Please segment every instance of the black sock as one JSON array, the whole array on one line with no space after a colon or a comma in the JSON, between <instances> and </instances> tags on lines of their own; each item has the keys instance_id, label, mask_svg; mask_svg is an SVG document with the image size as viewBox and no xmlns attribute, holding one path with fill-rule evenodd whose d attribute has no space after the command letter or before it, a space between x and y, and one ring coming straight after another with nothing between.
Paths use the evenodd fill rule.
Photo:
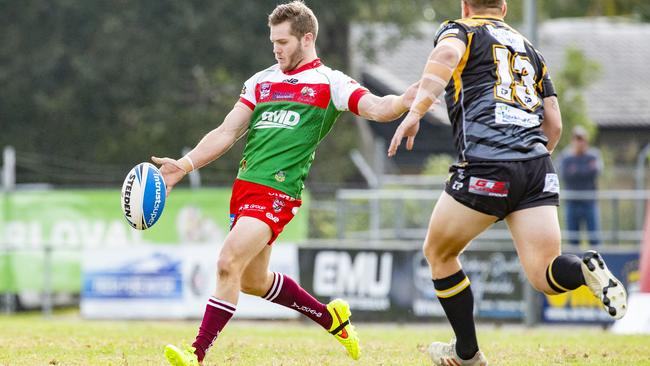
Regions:
<instances>
[{"instance_id":1,"label":"black sock","mask_svg":"<svg viewBox=\"0 0 650 366\"><path fill-rule=\"evenodd\" d=\"M456 352L461 359L467 360L472 358L478 351L478 346L473 315L474 300L470 285L469 279L462 270L448 277L440 279L434 279L433 281L437 296L453 329L456 336Z\"/></svg>"},{"instance_id":2,"label":"black sock","mask_svg":"<svg viewBox=\"0 0 650 366\"><path fill-rule=\"evenodd\" d=\"M546 278L548 283L552 289L559 293L563 293L569 291L574 290L586 283L582 271L581 264L581 260L578 256L571 254L562 254L554 259L549 265L546 272Z\"/></svg>"}]
</instances>

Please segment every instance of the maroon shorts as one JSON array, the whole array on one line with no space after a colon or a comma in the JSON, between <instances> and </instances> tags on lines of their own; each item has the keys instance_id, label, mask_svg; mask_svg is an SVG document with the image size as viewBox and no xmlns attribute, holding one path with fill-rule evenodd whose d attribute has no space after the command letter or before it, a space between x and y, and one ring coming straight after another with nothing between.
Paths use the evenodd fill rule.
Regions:
<instances>
[{"instance_id":1,"label":"maroon shorts","mask_svg":"<svg viewBox=\"0 0 650 366\"><path fill-rule=\"evenodd\" d=\"M246 216L256 218L266 223L272 229L272 236L268 244L272 244L285 227L295 215L303 201L294 198L282 192L267 186L238 179L236 179L233 186L232 194L230 204L230 230L241 216Z\"/></svg>"}]
</instances>

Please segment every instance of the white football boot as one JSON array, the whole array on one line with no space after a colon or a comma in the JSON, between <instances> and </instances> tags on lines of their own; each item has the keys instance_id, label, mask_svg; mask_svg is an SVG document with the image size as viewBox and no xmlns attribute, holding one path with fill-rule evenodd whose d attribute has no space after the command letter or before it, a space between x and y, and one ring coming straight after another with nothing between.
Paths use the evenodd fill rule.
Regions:
<instances>
[{"instance_id":1,"label":"white football boot","mask_svg":"<svg viewBox=\"0 0 650 366\"><path fill-rule=\"evenodd\" d=\"M454 338L451 342L447 343L439 342L434 342L429 345L427 349L427 353L433 362L434 365L439 366L488 366L488 361L480 350L476 353L472 359L466 360L461 359L457 354L455 349L456 339Z\"/></svg>"},{"instance_id":2,"label":"white football boot","mask_svg":"<svg viewBox=\"0 0 650 366\"><path fill-rule=\"evenodd\" d=\"M597 251L589 250L583 255L581 267L586 284L593 294L597 298L601 301L606 312L614 319L621 319L625 314L627 310L627 294L623 285L608 269L601 255Z\"/></svg>"}]
</instances>

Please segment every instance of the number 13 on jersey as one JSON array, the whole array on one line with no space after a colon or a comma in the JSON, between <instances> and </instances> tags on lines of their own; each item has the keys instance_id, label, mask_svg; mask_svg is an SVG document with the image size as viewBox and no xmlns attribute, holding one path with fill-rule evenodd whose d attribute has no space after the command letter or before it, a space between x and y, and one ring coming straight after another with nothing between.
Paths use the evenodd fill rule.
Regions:
<instances>
[{"instance_id":1,"label":"number 13 on jersey","mask_svg":"<svg viewBox=\"0 0 650 366\"><path fill-rule=\"evenodd\" d=\"M541 104L540 99L535 92L535 70L528 57L517 53L513 55L507 47L500 45L493 45L493 52L494 61L497 66L496 70L497 78L494 91L496 99L512 103L517 103L526 109L533 111Z\"/></svg>"}]
</instances>

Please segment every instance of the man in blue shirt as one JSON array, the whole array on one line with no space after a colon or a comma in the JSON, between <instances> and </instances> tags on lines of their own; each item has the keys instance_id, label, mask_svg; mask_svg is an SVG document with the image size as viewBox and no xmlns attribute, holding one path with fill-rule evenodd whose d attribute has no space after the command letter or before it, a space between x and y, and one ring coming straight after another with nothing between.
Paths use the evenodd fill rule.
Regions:
<instances>
[{"instance_id":1,"label":"man in blue shirt","mask_svg":"<svg viewBox=\"0 0 650 366\"><path fill-rule=\"evenodd\" d=\"M602 170L603 165L599 150L589 146L588 133L582 126L576 126L573 131L571 145L564 150L560 158L559 167L561 177L564 183L563 188L578 194L574 199L566 199L565 204L565 211L569 242L573 245L578 245L580 241L580 228L583 223L586 227L590 245L597 245L601 242L600 238L599 213L598 203L596 199L597 179Z\"/></svg>"}]
</instances>

